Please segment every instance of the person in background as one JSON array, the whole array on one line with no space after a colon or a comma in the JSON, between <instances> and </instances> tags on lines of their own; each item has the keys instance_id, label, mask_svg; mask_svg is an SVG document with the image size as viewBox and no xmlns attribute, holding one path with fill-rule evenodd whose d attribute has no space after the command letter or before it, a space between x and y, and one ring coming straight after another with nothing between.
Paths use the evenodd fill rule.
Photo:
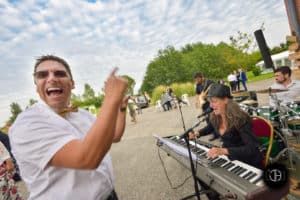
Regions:
<instances>
[{"instance_id":1,"label":"person in background","mask_svg":"<svg viewBox=\"0 0 300 200\"><path fill-rule=\"evenodd\" d=\"M138 96L136 96L135 99L134 98L136 104L135 105L137 113L138 114L142 114L142 107L140 103L140 100Z\"/></svg>"},{"instance_id":2,"label":"person in background","mask_svg":"<svg viewBox=\"0 0 300 200\"><path fill-rule=\"evenodd\" d=\"M246 83L247 79L248 81L246 73L242 68L239 69L240 79L241 84L242 83L244 90L244 91L248 91Z\"/></svg>"},{"instance_id":3,"label":"person in background","mask_svg":"<svg viewBox=\"0 0 300 200\"><path fill-rule=\"evenodd\" d=\"M101 112L96 116L83 109L79 109L70 103L71 96L71 92L75 85L69 64L62 58L52 55L45 55L38 58L35 63L33 77L36 89L40 97L41 102L36 103L18 115L17 118L9 130L9 136L13 153L19 165L22 177L30 193L29 200L42 199L65 199L80 200L85 199L118 200L114 187L114 178L111 158L109 153L112 143L120 141L124 132L126 116L126 109L129 97L125 95L128 85L128 81L120 76L116 75L117 67L112 71L105 82L104 88L105 96L101 108Z\"/></svg>"},{"instance_id":4,"label":"person in background","mask_svg":"<svg viewBox=\"0 0 300 200\"><path fill-rule=\"evenodd\" d=\"M212 85L214 82L211 80L204 78L201 72L196 72L194 75L195 83L196 85L195 90L196 94L195 99L195 103L196 107L201 107L199 108L203 111L202 112L208 111L206 110L209 109L209 103L206 97L206 93L208 92L210 85ZM213 133L213 137L210 139L208 140L212 141L218 138L219 136L214 130ZM205 122L209 123L209 119Z\"/></svg>"},{"instance_id":5,"label":"person in background","mask_svg":"<svg viewBox=\"0 0 300 200\"><path fill-rule=\"evenodd\" d=\"M239 92L240 90L240 73L238 71L234 70L233 73L235 74L236 78L236 92Z\"/></svg>"},{"instance_id":6,"label":"person in background","mask_svg":"<svg viewBox=\"0 0 300 200\"><path fill-rule=\"evenodd\" d=\"M15 173L15 168L13 163L13 159L11 158L10 154L3 143L1 141L0 144L0 199L3 200L21 200L23 199L19 193L13 177Z\"/></svg>"},{"instance_id":7,"label":"person in background","mask_svg":"<svg viewBox=\"0 0 300 200\"><path fill-rule=\"evenodd\" d=\"M275 71L275 82L271 87L272 89L287 90L287 91L271 94L281 102L279 103L284 103L284 104L295 101L300 99L300 82L296 80L292 80L291 77L292 72L289 66L282 66L278 67ZM270 98L270 105L275 107L276 103L274 99L275 98Z\"/></svg>"},{"instance_id":8,"label":"person in background","mask_svg":"<svg viewBox=\"0 0 300 200\"><path fill-rule=\"evenodd\" d=\"M225 81L222 79L220 79L220 81L219 79L217 83L219 84L226 85Z\"/></svg>"},{"instance_id":9,"label":"person in background","mask_svg":"<svg viewBox=\"0 0 300 200\"><path fill-rule=\"evenodd\" d=\"M164 110L164 111L168 111L172 109L171 100L173 99L165 92L163 92L161 96L161 100L162 106Z\"/></svg>"},{"instance_id":10,"label":"person in background","mask_svg":"<svg viewBox=\"0 0 300 200\"><path fill-rule=\"evenodd\" d=\"M229 83L231 88L231 92L234 93L236 92L236 85L237 79L235 74L233 73L235 72L231 72L228 76L227 79Z\"/></svg>"},{"instance_id":11,"label":"person in background","mask_svg":"<svg viewBox=\"0 0 300 200\"><path fill-rule=\"evenodd\" d=\"M173 97L173 91L171 87L169 86L167 86L167 94L171 97Z\"/></svg>"},{"instance_id":12,"label":"person in background","mask_svg":"<svg viewBox=\"0 0 300 200\"><path fill-rule=\"evenodd\" d=\"M128 108L131 119L131 122L136 123L137 123L136 116L136 112L137 104L135 98L132 96L130 96L128 102Z\"/></svg>"},{"instance_id":13,"label":"person in background","mask_svg":"<svg viewBox=\"0 0 300 200\"><path fill-rule=\"evenodd\" d=\"M149 105L151 103L151 99L148 93L145 91L144 94L144 96L148 103Z\"/></svg>"},{"instance_id":14,"label":"person in background","mask_svg":"<svg viewBox=\"0 0 300 200\"><path fill-rule=\"evenodd\" d=\"M9 153L11 158L12 158L14 167L15 167L13 178L16 182L21 180L21 178L19 174L20 173L19 170L17 163L11 151L11 148L8 135L4 133L1 130L0 132L0 140L1 142L5 147Z\"/></svg>"}]
</instances>

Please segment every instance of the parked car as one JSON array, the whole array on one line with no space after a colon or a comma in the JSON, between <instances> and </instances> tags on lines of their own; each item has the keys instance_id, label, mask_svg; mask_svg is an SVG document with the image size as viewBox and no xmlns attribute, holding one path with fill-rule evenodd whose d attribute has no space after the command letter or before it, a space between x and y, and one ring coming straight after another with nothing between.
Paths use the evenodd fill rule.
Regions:
<instances>
[{"instance_id":1,"label":"parked car","mask_svg":"<svg viewBox=\"0 0 300 200\"><path fill-rule=\"evenodd\" d=\"M149 102L147 100L144 96L137 96L135 100L138 107L143 108L145 108L149 106Z\"/></svg>"}]
</instances>

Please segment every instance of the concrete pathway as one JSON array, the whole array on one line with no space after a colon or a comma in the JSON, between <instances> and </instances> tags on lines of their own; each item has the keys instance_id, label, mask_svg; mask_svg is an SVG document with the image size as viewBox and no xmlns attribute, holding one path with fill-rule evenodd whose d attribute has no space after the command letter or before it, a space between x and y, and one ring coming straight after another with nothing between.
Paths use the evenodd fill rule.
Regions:
<instances>
[{"instance_id":1,"label":"concrete pathway","mask_svg":"<svg viewBox=\"0 0 300 200\"><path fill-rule=\"evenodd\" d=\"M162 136L178 135L184 133L183 124L179 110L173 110L165 112L157 112L154 107L143 109L143 114L137 116L138 124L132 124L128 118L125 132L121 142L113 145L110 152L112 156L113 163L116 180L116 190L120 200L173 200L180 199L194 192L193 183L190 171L185 168L172 158L168 156L161 150L157 146L153 134L157 134ZM193 98L190 98L192 107L182 106L182 110L185 127L188 128L197 122L196 116L199 114L197 108L195 110ZM270 79L248 84L249 90L256 90L265 89L273 83L273 79ZM257 94L260 105L268 105L268 94ZM184 183L185 179L188 179L185 184L177 189L172 189L165 175L164 168L166 169L170 180L173 186L177 186ZM26 198L28 194L23 182L19 182L20 188ZM297 76L300 80L300 74L297 70Z\"/></svg>"}]
</instances>

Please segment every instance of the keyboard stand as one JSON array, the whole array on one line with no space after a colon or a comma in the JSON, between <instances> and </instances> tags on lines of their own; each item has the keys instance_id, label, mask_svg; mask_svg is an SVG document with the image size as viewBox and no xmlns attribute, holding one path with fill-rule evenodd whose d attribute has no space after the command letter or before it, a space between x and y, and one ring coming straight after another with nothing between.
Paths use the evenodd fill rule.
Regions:
<instances>
[{"instance_id":1,"label":"keyboard stand","mask_svg":"<svg viewBox=\"0 0 300 200\"><path fill-rule=\"evenodd\" d=\"M198 200L200 200L200 192L198 186L197 178L196 173L194 166L194 164L192 158L190 146L189 139L189 135L188 135L193 129L194 128L190 128L188 131L187 130L183 136L185 141L187 145L187 148L189 156L190 163L192 175L194 181L194 185L195 193L186 197L185 197L181 200L186 200L196 196Z\"/></svg>"}]
</instances>

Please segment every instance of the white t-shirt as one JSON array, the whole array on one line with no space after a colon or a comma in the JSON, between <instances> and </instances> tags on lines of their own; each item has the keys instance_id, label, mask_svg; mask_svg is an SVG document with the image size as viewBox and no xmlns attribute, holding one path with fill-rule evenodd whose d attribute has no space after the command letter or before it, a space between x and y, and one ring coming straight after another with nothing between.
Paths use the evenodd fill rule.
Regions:
<instances>
[{"instance_id":1,"label":"white t-shirt","mask_svg":"<svg viewBox=\"0 0 300 200\"><path fill-rule=\"evenodd\" d=\"M236 75L232 74L229 74L227 78L229 82L237 81L237 79Z\"/></svg>"},{"instance_id":2,"label":"white t-shirt","mask_svg":"<svg viewBox=\"0 0 300 200\"><path fill-rule=\"evenodd\" d=\"M300 96L300 82L295 80L294 80L286 87L281 84L275 83L270 87L273 89L289 90L285 92L280 92L272 94L272 95L276 95L278 100L281 100L281 103L285 104L291 102L295 101L296 100L300 100L299 98ZM275 106L275 103L273 99L271 97L270 100L270 104L271 106Z\"/></svg>"},{"instance_id":3,"label":"white t-shirt","mask_svg":"<svg viewBox=\"0 0 300 200\"><path fill-rule=\"evenodd\" d=\"M77 112L68 113L64 118L58 115L45 104L37 103L19 115L14 123L9 130L9 134L12 150L20 168L21 175L27 186L30 193L30 200L36 199L47 200L61 200L106 199L113 189L114 181L111 158L108 153L104 158L96 170L82 170L49 166L48 163L56 152L73 139L79 139L83 138L95 120L94 116L86 111L81 109Z\"/></svg>"}]
</instances>

